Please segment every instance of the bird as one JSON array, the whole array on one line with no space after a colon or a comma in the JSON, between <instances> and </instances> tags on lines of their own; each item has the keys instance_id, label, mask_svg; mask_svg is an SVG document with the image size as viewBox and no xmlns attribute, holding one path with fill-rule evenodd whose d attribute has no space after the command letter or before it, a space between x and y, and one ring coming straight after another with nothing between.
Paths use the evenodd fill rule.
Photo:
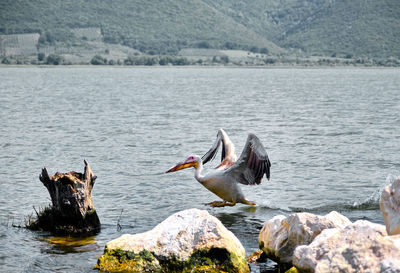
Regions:
<instances>
[{"instance_id":1,"label":"bird","mask_svg":"<svg viewBox=\"0 0 400 273\"><path fill-rule=\"evenodd\" d=\"M269 181L270 173L271 163L264 147L259 139L255 134L249 133L247 139L246 143L238 160L235 151L235 147L225 131L222 129L218 129L217 138L208 152L201 157L197 155L190 155L183 161L178 163L165 172L169 173L192 167L195 169L194 178L206 188L224 201L215 201L207 204L213 207L235 206L238 203L255 206L255 202L247 200L238 184L251 185L260 185L264 174ZM202 173L204 165L215 157L221 144L222 144L221 162L216 168L205 174Z\"/></svg>"}]
</instances>

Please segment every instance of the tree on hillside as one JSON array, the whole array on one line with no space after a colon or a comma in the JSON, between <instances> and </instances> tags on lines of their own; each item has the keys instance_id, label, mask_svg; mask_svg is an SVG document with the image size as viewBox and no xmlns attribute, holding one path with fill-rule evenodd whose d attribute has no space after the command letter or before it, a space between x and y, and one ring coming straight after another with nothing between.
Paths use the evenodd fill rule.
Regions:
<instances>
[{"instance_id":1,"label":"tree on hillside","mask_svg":"<svg viewBox=\"0 0 400 273\"><path fill-rule=\"evenodd\" d=\"M227 64L228 62L229 64L229 57L226 55L220 57L221 63Z\"/></svg>"},{"instance_id":2,"label":"tree on hillside","mask_svg":"<svg viewBox=\"0 0 400 273\"><path fill-rule=\"evenodd\" d=\"M199 48L203 48L207 49L211 48L211 45L206 41L202 41L204 42L200 42L196 44L196 47Z\"/></svg>"},{"instance_id":3,"label":"tree on hillside","mask_svg":"<svg viewBox=\"0 0 400 273\"><path fill-rule=\"evenodd\" d=\"M237 44L232 42L226 42L223 47L224 48L230 50L239 48L241 47Z\"/></svg>"},{"instance_id":4,"label":"tree on hillside","mask_svg":"<svg viewBox=\"0 0 400 273\"><path fill-rule=\"evenodd\" d=\"M264 47L265 48L261 48L260 51L261 54L268 54L269 52L269 50L268 49Z\"/></svg>"},{"instance_id":5,"label":"tree on hillside","mask_svg":"<svg viewBox=\"0 0 400 273\"><path fill-rule=\"evenodd\" d=\"M250 52L255 53L259 53L260 51L258 47L254 46L250 48Z\"/></svg>"},{"instance_id":6,"label":"tree on hillside","mask_svg":"<svg viewBox=\"0 0 400 273\"><path fill-rule=\"evenodd\" d=\"M47 30L45 34L44 38L45 36L44 42L46 42L50 44L53 44L54 43L54 39L52 34L48 31Z\"/></svg>"},{"instance_id":7,"label":"tree on hillside","mask_svg":"<svg viewBox=\"0 0 400 273\"><path fill-rule=\"evenodd\" d=\"M8 57L3 57L2 61L0 62L3 64L10 64L11 63L10 59L6 58Z\"/></svg>"},{"instance_id":8,"label":"tree on hillside","mask_svg":"<svg viewBox=\"0 0 400 273\"><path fill-rule=\"evenodd\" d=\"M64 58L62 56L55 54L50 54L46 59L46 64L56 65L60 65L61 64L64 62Z\"/></svg>"},{"instance_id":9,"label":"tree on hillside","mask_svg":"<svg viewBox=\"0 0 400 273\"><path fill-rule=\"evenodd\" d=\"M37 55L38 59L38 61L43 61L45 58L45 54L43 53L38 53L38 57Z\"/></svg>"},{"instance_id":10,"label":"tree on hillside","mask_svg":"<svg viewBox=\"0 0 400 273\"><path fill-rule=\"evenodd\" d=\"M97 55L96 55L91 59L90 63L93 65L103 65L107 64L107 59L102 57L103 56Z\"/></svg>"}]
</instances>

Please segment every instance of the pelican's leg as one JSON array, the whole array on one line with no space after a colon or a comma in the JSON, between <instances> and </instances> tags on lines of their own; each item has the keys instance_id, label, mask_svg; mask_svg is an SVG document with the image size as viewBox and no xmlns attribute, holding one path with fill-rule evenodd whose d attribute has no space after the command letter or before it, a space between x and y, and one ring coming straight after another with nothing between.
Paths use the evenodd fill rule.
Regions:
<instances>
[{"instance_id":1,"label":"pelican's leg","mask_svg":"<svg viewBox=\"0 0 400 273\"><path fill-rule=\"evenodd\" d=\"M207 205L214 207L220 207L231 206L235 206L236 202L219 201L218 201L216 201L206 204Z\"/></svg>"}]
</instances>

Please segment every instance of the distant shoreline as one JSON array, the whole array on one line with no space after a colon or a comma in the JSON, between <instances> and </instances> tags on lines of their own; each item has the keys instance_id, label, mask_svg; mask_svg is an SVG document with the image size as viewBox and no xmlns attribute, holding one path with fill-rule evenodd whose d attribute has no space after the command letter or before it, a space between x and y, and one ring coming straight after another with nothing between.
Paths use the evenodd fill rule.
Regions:
<instances>
[{"instance_id":1,"label":"distant shoreline","mask_svg":"<svg viewBox=\"0 0 400 273\"><path fill-rule=\"evenodd\" d=\"M60 65L42 65L20 64L0 64L0 68L34 68L32 67L41 68L107 68L128 68L133 69L137 68L156 69L162 68L163 69L175 68L182 69L345 69L349 68L360 69L399 69L400 66L382 66L376 65L372 66L352 65L334 65L330 66L324 65L263 65L265 66L238 65L172 65L167 66L157 65L150 66L144 65L98 65L82 64Z\"/></svg>"},{"instance_id":2,"label":"distant shoreline","mask_svg":"<svg viewBox=\"0 0 400 273\"><path fill-rule=\"evenodd\" d=\"M150 54L139 53L133 54L119 54L118 51L107 49L102 52L92 52L84 54L69 54L55 53L47 54L41 53L22 56L0 56L0 63L4 65L11 65L56 66L60 65L67 66L74 65L85 66L89 65L98 66L116 66L155 67L186 67L190 66L199 67L266 67L400 67L400 61L397 57L377 58L354 56L350 55L342 56L306 55L280 54L276 55L272 54L264 54L241 50L233 50L199 49L194 48L190 49L182 50L176 55Z\"/></svg>"}]
</instances>

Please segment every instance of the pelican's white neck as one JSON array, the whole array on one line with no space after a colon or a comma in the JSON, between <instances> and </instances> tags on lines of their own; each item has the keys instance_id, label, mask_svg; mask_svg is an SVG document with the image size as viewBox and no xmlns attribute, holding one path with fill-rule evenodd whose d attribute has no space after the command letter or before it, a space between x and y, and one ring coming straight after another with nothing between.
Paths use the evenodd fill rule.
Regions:
<instances>
[{"instance_id":1,"label":"pelican's white neck","mask_svg":"<svg viewBox=\"0 0 400 273\"><path fill-rule=\"evenodd\" d=\"M202 159L198 156L196 156L197 167L195 167L195 174L194 176L197 181L201 183L205 182L204 181L204 176L202 175L203 167Z\"/></svg>"}]
</instances>

